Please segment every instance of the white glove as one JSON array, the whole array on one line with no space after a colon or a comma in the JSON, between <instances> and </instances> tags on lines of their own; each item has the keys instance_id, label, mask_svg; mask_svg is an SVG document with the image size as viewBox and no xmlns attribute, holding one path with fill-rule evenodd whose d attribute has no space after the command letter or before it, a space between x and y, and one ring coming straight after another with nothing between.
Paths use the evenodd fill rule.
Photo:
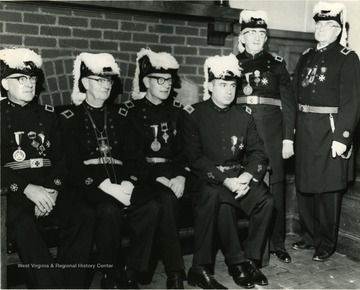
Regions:
<instances>
[{"instance_id":1,"label":"white glove","mask_svg":"<svg viewBox=\"0 0 360 290\"><path fill-rule=\"evenodd\" d=\"M170 180L167 178L163 176L159 177L158 178L157 176L156 181L162 184L167 187L169 187Z\"/></svg>"},{"instance_id":2,"label":"white glove","mask_svg":"<svg viewBox=\"0 0 360 290\"><path fill-rule=\"evenodd\" d=\"M106 193L112 196L126 206L129 206L131 197L132 191L134 187L132 183L128 181L123 181L120 185L111 183L109 179L105 179L99 186L100 189Z\"/></svg>"},{"instance_id":3,"label":"white glove","mask_svg":"<svg viewBox=\"0 0 360 290\"><path fill-rule=\"evenodd\" d=\"M347 146L339 142L335 141L333 141L332 144L331 148L332 150L332 156L334 159L337 155L340 156L346 151L347 147Z\"/></svg>"},{"instance_id":4,"label":"white glove","mask_svg":"<svg viewBox=\"0 0 360 290\"><path fill-rule=\"evenodd\" d=\"M231 192L235 192L236 191L240 188L241 184L237 177L233 178L226 178L223 183L224 186L228 188Z\"/></svg>"},{"instance_id":5,"label":"white glove","mask_svg":"<svg viewBox=\"0 0 360 290\"><path fill-rule=\"evenodd\" d=\"M282 155L283 159L287 159L294 155L294 150L293 141L285 139L282 143L283 143L282 150Z\"/></svg>"},{"instance_id":6,"label":"white glove","mask_svg":"<svg viewBox=\"0 0 360 290\"><path fill-rule=\"evenodd\" d=\"M185 177L181 176L177 176L177 177L171 179L169 183L169 186L172 190L178 199L181 198L184 192L185 186L185 181L186 181Z\"/></svg>"}]
</instances>

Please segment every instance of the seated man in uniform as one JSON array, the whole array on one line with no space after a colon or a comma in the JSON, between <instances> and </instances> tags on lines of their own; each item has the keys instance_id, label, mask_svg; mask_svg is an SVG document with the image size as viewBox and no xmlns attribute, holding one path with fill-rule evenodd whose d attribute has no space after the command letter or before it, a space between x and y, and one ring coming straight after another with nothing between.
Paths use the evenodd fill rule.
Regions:
<instances>
[{"instance_id":1,"label":"seated man in uniform","mask_svg":"<svg viewBox=\"0 0 360 290\"><path fill-rule=\"evenodd\" d=\"M195 204L195 251L193 259L193 265L188 274L188 284L205 288L220 289L225 287L217 282L209 270L209 266L214 260L212 250L214 246L213 237L218 234L221 247L229 272L236 284L244 288L253 288L254 284L263 285L268 285L267 279L256 266L261 260L273 208L273 201L269 191L262 181L265 174L268 162L263 143L256 130L254 119L240 106L231 104L235 97L237 80L240 75L240 68L234 54L228 56L218 56L207 58L204 67L205 76L204 91L204 101L184 108L183 132L184 146L186 154L189 159L191 170L205 182L202 192L203 197ZM239 211L245 212L249 219L249 233L242 249L237 232L237 215ZM247 164L243 163L246 155Z\"/></svg>"},{"instance_id":2,"label":"seated man in uniform","mask_svg":"<svg viewBox=\"0 0 360 290\"><path fill-rule=\"evenodd\" d=\"M85 269L80 267L70 268L65 265L88 264L92 246L94 219L92 210L76 202L65 187L65 178L67 170L62 147L63 142L58 119L53 107L48 105L42 106L37 104L39 94L43 90L44 74L42 68L42 58L33 51L25 48L15 48L0 50L1 88L2 101L1 106L1 159L2 173L1 180L2 188L8 189L9 193L7 199L7 219L8 239L15 242L22 264L27 265L28 287L33 288L85 288ZM56 260L52 258L40 229L43 222L54 224L60 228L58 250Z\"/></svg>"},{"instance_id":3,"label":"seated man in uniform","mask_svg":"<svg viewBox=\"0 0 360 290\"><path fill-rule=\"evenodd\" d=\"M82 53L75 59L73 72L74 80L74 86L72 96L74 106L61 113L61 120L66 138L66 143L69 167L71 171L70 182L76 189L81 198L89 204L95 211L95 242L99 257L98 263L112 266L102 268L103 277L101 281L101 288L105 289L114 288L138 288L135 271L144 272L148 270L154 234L160 210L160 204L151 198L151 191L144 186L136 183L136 176L130 176L127 166L123 162L124 152L123 145L124 128L121 113L118 107L111 103L121 90L120 71L112 55L105 53ZM121 244L127 224L130 230L130 247L127 251L127 263L121 260Z\"/></svg>"},{"instance_id":4,"label":"seated man in uniform","mask_svg":"<svg viewBox=\"0 0 360 290\"><path fill-rule=\"evenodd\" d=\"M185 192L186 164L184 156L180 150L181 146L179 130L179 120L182 110L182 104L174 99L174 92L173 88L179 84L179 79L177 72L179 65L174 57L167 52L157 53L147 49L142 49L137 56L137 65L133 85L133 101L126 101L122 108L122 113L126 122L126 137L129 151L127 155L130 163L136 164L134 169L142 179L151 184L153 191L158 194L162 207L162 214L157 234L158 246L167 275L167 288L171 289L178 288L183 288L184 265L178 233L178 222L179 200Z\"/></svg>"}]
</instances>

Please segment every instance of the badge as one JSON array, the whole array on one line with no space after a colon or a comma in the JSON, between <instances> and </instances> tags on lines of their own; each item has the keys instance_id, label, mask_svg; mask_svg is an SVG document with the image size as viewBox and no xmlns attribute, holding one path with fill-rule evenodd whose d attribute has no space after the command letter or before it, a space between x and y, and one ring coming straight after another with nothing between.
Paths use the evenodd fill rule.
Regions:
<instances>
[{"instance_id":1,"label":"badge","mask_svg":"<svg viewBox=\"0 0 360 290\"><path fill-rule=\"evenodd\" d=\"M246 95L250 95L253 91L253 89L250 85L246 85L243 89L243 93Z\"/></svg>"},{"instance_id":2,"label":"badge","mask_svg":"<svg viewBox=\"0 0 360 290\"><path fill-rule=\"evenodd\" d=\"M25 160L26 156L25 152L23 150L19 149L17 150L15 150L13 154L13 159L18 162L23 161Z\"/></svg>"},{"instance_id":3,"label":"badge","mask_svg":"<svg viewBox=\"0 0 360 290\"><path fill-rule=\"evenodd\" d=\"M104 140L102 140L100 145L99 150L102 154L106 155L110 150L109 146L106 144Z\"/></svg>"},{"instance_id":4,"label":"badge","mask_svg":"<svg viewBox=\"0 0 360 290\"><path fill-rule=\"evenodd\" d=\"M236 145L238 138L236 136L232 136L231 139L231 143L232 145L231 150L233 153L234 154L236 149L235 145Z\"/></svg>"},{"instance_id":5,"label":"badge","mask_svg":"<svg viewBox=\"0 0 360 290\"><path fill-rule=\"evenodd\" d=\"M154 151L159 151L161 147L161 145L159 141L158 142L156 138L151 144L151 149Z\"/></svg>"},{"instance_id":6,"label":"badge","mask_svg":"<svg viewBox=\"0 0 360 290\"><path fill-rule=\"evenodd\" d=\"M241 137L240 136L239 146L239 150L243 150L244 146L243 139L245 138Z\"/></svg>"},{"instance_id":7,"label":"badge","mask_svg":"<svg viewBox=\"0 0 360 290\"><path fill-rule=\"evenodd\" d=\"M243 88L243 92L245 95L249 95L253 92L253 88L250 85L250 80L249 78L252 73L252 72L250 73L246 73L245 76L247 83L247 85Z\"/></svg>"},{"instance_id":8,"label":"badge","mask_svg":"<svg viewBox=\"0 0 360 290\"><path fill-rule=\"evenodd\" d=\"M154 141L151 144L151 149L154 151L159 151L161 147L161 145L159 141L157 140L158 130L158 125L153 125L149 126L152 127L154 137Z\"/></svg>"},{"instance_id":9,"label":"badge","mask_svg":"<svg viewBox=\"0 0 360 290\"><path fill-rule=\"evenodd\" d=\"M168 133L167 135L168 127L167 122L163 123L161 123L161 130L163 133L162 137L164 140L166 144L169 137Z\"/></svg>"},{"instance_id":10,"label":"badge","mask_svg":"<svg viewBox=\"0 0 360 290\"><path fill-rule=\"evenodd\" d=\"M255 78L254 79L255 84L256 82L256 85L257 87L260 82L260 71L258 70L257 69L254 73Z\"/></svg>"},{"instance_id":11,"label":"badge","mask_svg":"<svg viewBox=\"0 0 360 290\"><path fill-rule=\"evenodd\" d=\"M15 137L15 141L18 146L18 149L14 151L13 155L13 159L18 162L23 161L25 160L26 156L25 152L22 150L20 145L21 143L22 135L25 133L22 131L17 131L19 132L14 132Z\"/></svg>"},{"instance_id":12,"label":"badge","mask_svg":"<svg viewBox=\"0 0 360 290\"><path fill-rule=\"evenodd\" d=\"M302 87L305 87L309 85L309 81L307 77L306 80L305 78L302 82Z\"/></svg>"}]
</instances>

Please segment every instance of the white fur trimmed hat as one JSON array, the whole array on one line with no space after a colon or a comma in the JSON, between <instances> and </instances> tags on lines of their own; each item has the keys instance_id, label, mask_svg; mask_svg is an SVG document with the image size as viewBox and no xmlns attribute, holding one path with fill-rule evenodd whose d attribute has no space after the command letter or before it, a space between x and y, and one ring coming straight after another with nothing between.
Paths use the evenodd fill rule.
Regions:
<instances>
[{"instance_id":1,"label":"white fur trimmed hat","mask_svg":"<svg viewBox=\"0 0 360 290\"><path fill-rule=\"evenodd\" d=\"M37 83L36 84L35 95L39 95L42 90L44 90L43 85L45 79L44 74L42 67L43 62L41 56L29 49L21 47L16 47L12 48L8 48L0 50L0 78L2 79L12 74L18 73L28 75L34 75L38 77ZM6 92L1 85L1 93L6 95Z\"/></svg>"},{"instance_id":2,"label":"white fur trimmed hat","mask_svg":"<svg viewBox=\"0 0 360 290\"><path fill-rule=\"evenodd\" d=\"M240 14L239 18L239 22L241 26L241 31L242 31L247 28L262 28L267 29L268 17L266 12L264 11L243 10ZM238 39L238 49L241 54L245 49L245 48L240 40L240 36Z\"/></svg>"},{"instance_id":3,"label":"white fur trimmed hat","mask_svg":"<svg viewBox=\"0 0 360 290\"><path fill-rule=\"evenodd\" d=\"M140 99L144 97L147 89L143 83L143 78L148 75L152 73L168 73L175 77L178 71L179 65L175 58L169 53L165 52L161 52L157 53L148 48L146 49L142 48L140 52L137 53L135 74L134 77L132 91L132 99Z\"/></svg>"},{"instance_id":4,"label":"white fur trimmed hat","mask_svg":"<svg viewBox=\"0 0 360 290\"><path fill-rule=\"evenodd\" d=\"M41 56L37 54L33 51L29 49L25 48L11 48L7 49L0 50L0 59L3 63L1 69L1 77L3 78L11 74L16 73L25 73L27 74L36 69L41 68L42 64L42 60Z\"/></svg>"},{"instance_id":5,"label":"white fur trimmed hat","mask_svg":"<svg viewBox=\"0 0 360 290\"><path fill-rule=\"evenodd\" d=\"M208 83L215 79L231 80L241 77L241 68L239 64L238 60L235 55L232 53L226 56L221 56L217 55L212 57L207 58L204 64L204 70L205 80L203 85L204 89L204 94L203 99L206 100L210 98L208 87Z\"/></svg>"},{"instance_id":6,"label":"white fur trimmed hat","mask_svg":"<svg viewBox=\"0 0 360 290\"><path fill-rule=\"evenodd\" d=\"M112 76L120 81L120 71L119 67L115 61L114 57L108 53L100 53L96 54L92 53L80 53L76 58L74 62L73 73L74 85L71 97L74 104L79 105L85 100L86 96L86 92L81 82L81 78L92 75L103 76Z\"/></svg>"},{"instance_id":7,"label":"white fur trimmed hat","mask_svg":"<svg viewBox=\"0 0 360 290\"><path fill-rule=\"evenodd\" d=\"M334 20L335 21L339 24L342 30L342 36L341 34L340 44L344 46L346 46L347 33L345 26L346 22L346 8L344 4L340 3L332 3L320 1L314 6L313 13L313 18L315 22L322 21Z\"/></svg>"}]
</instances>

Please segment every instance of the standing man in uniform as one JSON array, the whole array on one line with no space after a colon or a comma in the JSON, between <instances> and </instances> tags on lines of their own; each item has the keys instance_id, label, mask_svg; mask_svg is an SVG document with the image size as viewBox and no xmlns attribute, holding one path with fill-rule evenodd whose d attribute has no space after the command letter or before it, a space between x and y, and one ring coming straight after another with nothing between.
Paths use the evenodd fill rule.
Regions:
<instances>
[{"instance_id":1,"label":"standing man in uniform","mask_svg":"<svg viewBox=\"0 0 360 290\"><path fill-rule=\"evenodd\" d=\"M192 171L204 181L205 185L202 191L202 196L195 204L195 249L192 268L189 270L188 281L190 285L213 289L224 289L225 287L217 282L209 271L208 266L213 263L214 236L218 236L229 272L236 284L244 288L253 288L254 284L263 285L268 285L268 280L257 267L261 259L267 235L273 208L273 201L269 191L262 181L266 171L268 160L264 150L263 142L258 135L253 117L240 106L233 104L235 96L237 81L240 75L240 67L234 54L227 56L218 56L207 58L204 67L205 76L204 91L204 102L185 107L184 118L183 135L186 155L189 159ZM237 228L237 215L239 211L244 211L249 218L249 233L243 249L239 240ZM246 155L248 164L243 163Z\"/></svg>"},{"instance_id":2,"label":"standing man in uniform","mask_svg":"<svg viewBox=\"0 0 360 290\"><path fill-rule=\"evenodd\" d=\"M96 248L99 255L98 263L112 266L102 268L103 277L101 281L101 288L105 289L120 288L138 288L135 273L148 270L153 241L160 210L160 204L151 198L151 191L145 186L136 183L136 176L129 176L127 165L123 162L124 154L124 129L120 108L111 103L121 90L120 71L112 55L105 53L82 53L75 59L73 72L74 82L72 97L74 106L60 114L66 140L68 160L70 171L70 181L79 194L80 198L87 202L95 211L95 238ZM127 227L130 227L130 247L127 251L127 262L121 260L121 243Z\"/></svg>"},{"instance_id":3,"label":"standing man in uniform","mask_svg":"<svg viewBox=\"0 0 360 290\"><path fill-rule=\"evenodd\" d=\"M349 166L352 161L351 155L354 131L359 119L360 105L360 68L359 59L356 53L346 47L345 9L344 4L320 2L314 8L313 12L315 23L315 38L318 42L317 47L304 52L298 63L294 78L294 86L297 108L295 148L296 163L295 174L302 239L291 246L296 250L316 248L312 260L321 262L327 260L335 252L338 232L342 195L346 190L349 179L353 177Z\"/></svg>"},{"instance_id":4,"label":"standing man in uniform","mask_svg":"<svg viewBox=\"0 0 360 290\"><path fill-rule=\"evenodd\" d=\"M170 54L165 52L157 53L147 49L142 49L137 55L135 74L133 84L133 92L132 96L134 100L125 102L122 108L122 114L126 123L126 137L129 151L127 155L130 163L137 164L132 167L136 173L151 186L153 191L159 195L162 206L162 213L156 238L157 238L161 256L167 275L167 289L184 289L183 280L184 265L178 233L179 205L179 199L183 196L185 188L186 166L184 155L180 151L181 146L179 130L179 122L182 109L181 103L175 100L174 87L179 87L179 79L177 72L179 65L175 58Z\"/></svg>"},{"instance_id":5,"label":"standing man in uniform","mask_svg":"<svg viewBox=\"0 0 360 290\"><path fill-rule=\"evenodd\" d=\"M294 124L292 116L295 112L291 84L291 80L284 61L280 56L274 56L263 49L267 38L267 14L263 11L255 11L243 10L240 15L241 31L239 38L239 53L237 57L242 68L241 85L237 86L236 103L246 106L246 110L254 117L255 123L260 136L264 142L265 150L269 158L270 172L270 185L271 193L274 199L274 210L270 230L270 251L275 254L280 261L287 263L291 262L291 258L284 245L286 233L285 212L285 186L284 159L291 157L294 153L293 147L294 133Z\"/></svg>"},{"instance_id":6,"label":"standing man in uniform","mask_svg":"<svg viewBox=\"0 0 360 290\"><path fill-rule=\"evenodd\" d=\"M94 218L91 210L76 202L65 185L67 170L62 146L64 141L61 135L59 120L52 106L47 105L41 106L37 103L39 94L43 91L44 75L42 68L42 57L33 51L25 48L0 49L1 93L2 98L1 105L1 187L8 189L7 204L7 219L8 239L15 243L21 260L24 265L28 265L26 272L28 276L28 286L35 289L74 288L85 288L85 269L65 267L71 264L88 264L92 245ZM60 227L57 259L52 258L40 229L44 220ZM65 269L60 268L63 264Z\"/></svg>"}]
</instances>

